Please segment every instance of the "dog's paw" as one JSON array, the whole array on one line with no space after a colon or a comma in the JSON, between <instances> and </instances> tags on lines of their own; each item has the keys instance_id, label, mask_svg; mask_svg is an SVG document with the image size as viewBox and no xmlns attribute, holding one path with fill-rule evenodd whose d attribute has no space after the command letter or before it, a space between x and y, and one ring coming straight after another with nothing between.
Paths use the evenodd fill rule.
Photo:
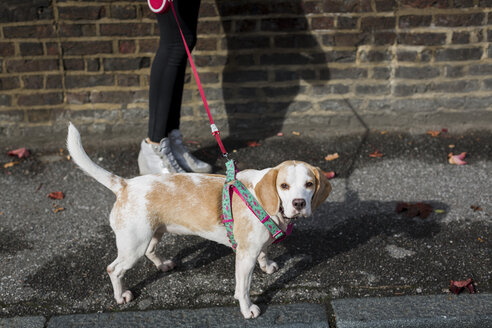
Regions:
<instances>
[{"instance_id":1,"label":"dog's paw","mask_svg":"<svg viewBox=\"0 0 492 328\"><path fill-rule=\"evenodd\" d=\"M174 269L175 265L175 263L173 261L170 260L166 261L165 261L157 268L163 272L166 272L171 270Z\"/></svg>"},{"instance_id":2,"label":"dog's paw","mask_svg":"<svg viewBox=\"0 0 492 328\"><path fill-rule=\"evenodd\" d=\"M132 301L134 297L131 291L127 290L128 291L123 292L120 298L117 298L116 300L118 304L126 304Z\"/></svg>"},{"instance_id":3,"label":"dog's paw","mask_svg":"<svg viewBox=\"0 0 492 328\"><path fill-rule=\"evenodd\" d=\"M242 309L241 311L245 319L249 319L256 318L260 315L261 312L259 307L257 305L253 304L250 307L243 311Z\"/></svg>"},{"instance_id":4,"label":"dog's paw","mask_svg":"<svg viewBox=\"0 0 492 328\"><path fill-rule=\"evenodd\" d=\"M261 266L260 265L261 270L268 274L271 274L279 270L279 267L277 263L272 261L268 261L267 263Z\"/></svg>"}]
</instances>

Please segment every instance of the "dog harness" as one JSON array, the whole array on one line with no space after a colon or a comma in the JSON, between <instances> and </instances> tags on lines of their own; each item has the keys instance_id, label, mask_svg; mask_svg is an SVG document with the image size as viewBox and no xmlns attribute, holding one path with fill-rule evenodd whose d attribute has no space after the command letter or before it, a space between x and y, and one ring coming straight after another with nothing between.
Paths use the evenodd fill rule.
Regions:
<instances>
[{"instance_id":1,"label":"dog harness","mask_svg":"<svg viewBox=\"0 0 492 328\"><path fill-rule=\"evenodd\" d=\"M223 197L222 204L223 212L222 217L227 233L227 235L235 253L237 247L237 243L234 238L233 229L234 220L232 214L232 196L234 191L238 195L258 219L267 229L274 240L273 243L277 243L283 240L292 232L293 224L289 224L285 232L280 229L262 207L257 200L245 186L240 181L236 179L237 170L235 160L229 160L226 164L227 175L223 190Z\"/></svg>"}]
</instances>

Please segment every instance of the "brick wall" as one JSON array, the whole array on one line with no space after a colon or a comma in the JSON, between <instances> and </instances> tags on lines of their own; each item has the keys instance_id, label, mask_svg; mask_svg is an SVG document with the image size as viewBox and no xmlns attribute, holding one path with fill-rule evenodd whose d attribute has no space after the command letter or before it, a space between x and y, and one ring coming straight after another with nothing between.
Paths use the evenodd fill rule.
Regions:
<instances>
[{"instance_id":1,"label":"brick wall","mask_svg":"<svg viewBox=\"0 0 492 328\"><path fill-rule=\"evenodd\" d=\"M372 128L424 129L449 125L458 128L490 128L492 121L492 0L228 0L202 0L197 44L194 55L207 96L221 130L242 131L247 127L274 134L283 126L307 127L313 124L335 130L359 128L366 125ZM126 134L144 135L146 130L149 71L158 40L159 30L154 17L146 6L146 1L36 0L23 1L3 0L0 6L0 138L27 137L44 138L64 132L69 119L88 132L115 136ZM182 112L183 128L195 133L198 125L207 131L206 116L193 80L187 77Z\"/></svg>"}]
</instances>

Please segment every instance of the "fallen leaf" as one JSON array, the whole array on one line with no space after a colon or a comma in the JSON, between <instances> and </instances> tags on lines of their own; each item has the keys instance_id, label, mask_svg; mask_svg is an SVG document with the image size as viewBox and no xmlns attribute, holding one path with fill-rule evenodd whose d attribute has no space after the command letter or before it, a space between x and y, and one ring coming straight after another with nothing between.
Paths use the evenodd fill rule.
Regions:
<instances>
[{"instance_id":1,"label":"fallen leaf","mask_svg":"<svg viewBox=\"0 0 492 328\"><path fill-rule=\"evenodd\" d=\"M4 214L4 212L0 212L0 216Z\"/></svg>"},{"instance_id":2,"label":"fallen leaf","mask_svg":"<svg viewBox=\"0 0 492 328\"><path fill-rule=\"evenodd\" d=\"M261 144L256 141L248 141L247 144L248 147L257 147L261 145Z\"/></svg>"},{"instance_id":3,"label":"fallen leaf","mask_svg":"<svg viewBox=\"0 0 492 328\"><path fill-rule=\"evenodd\" d=\"M482 211L483 210L480 206L476 205L471 205L470 207L474 212L478 211Z\"/></svg>"},{"instance_id":4,"label":"fallen leaf","mask_svg":"<svg viewBox=\"0 0 492 328\"><path fill-rule=\"evenodd\" d=\"M301 133L296 131L293 131L292 134L298 136L300 136Z\"/></svg>"},{"instance_id":5,"label":"fallen leaf","mask_svg":"<svg viewBox=\"0 0 492 328\"><path fill-rule=\"evenodd\" d=\"M452 149L456 147L455 146L454 144L451 144L447 146Z\"/></svg>"},{"instance_id":6,"label":"fallen leaf","mask_svg":"<svg viewBox=\"0 0 492 328\"><path fill-rule=\"evenodd\" d=\"M440 131L433 130L429 130L428 132L427 130L427 134L431 135L433 137L438 137L440 133Z\"/></svg>"},{"instance_id":7,"label":"fallen leaf","mask_svg":"<svg viewBox=\"0 0 492 328\"><path fill-rule=\"evenodd\" d=\"M472 278L469 278L469 279L461 281L455 281L451 280L449 290L455 294L461 293L466 287L468 290L471 294L475 293L475 289Z\"/></svg>"},{"instance_id":8,"label":"fallen leaf","mask_svg":"<svg viewBox=\"0 0 492 328\"><path fill-rule=\"evenodd\" d=\"M277 135L278 136L280 137L284 135L282 132L278 132Z\"/></svg>"},{"instance_id":9,"label":"fallen leaf","mask_svg":"<svg viewBox=\"0 0 492 328\"><path fill-rule=\"evenodd\" d=\"M464 165L468 163L464 161L464 159L466 156L466 152L462 152L462 153L458 155L454 155L453 153L449 153L448 156L448 161L450 164L459 165Z\"/></svg>"},{"instance_id":10,"label":"fallen leaf","mask_svg":"<svg viewBox=\"0 0 492 328\"><path fill-rule=\"evenodd\" d=\"M9 162L3 165L4 168L9 168L14 166L20 163L19 161L12 161L14 162Z\"/></svg>"},{"instance_id":11,"label":"fallen leaf","mask_svg":"<svg viewBox=\"0 0 492 328\"><path fill-rule=\"evenodd\" d=\"M383 157L383 154L379 152L380 151L376 149L373 153L369 154L370 157L375 158L379 158Z\"/></svg>"},{"instance_id":12,"label":"fallen leaf","mask_svg":"<svg viewBox=\"0 0 492 328\"><path fill-rule=\"evenodd\" d=\"M448 132L448 129L447 128L443 128L442 127L441 132L446 133Z\"/></svg>"},{"instance_id":13,"label":"fallen leaf","mask_svg":"<svg viewBox=\"0 0 492 328\"><path fill-rule=\"evenodd\" d=\"M445 210L441 209L436 209L434 212L438 214L442 214L445 213Z\"/></svg>"},{"instance_id":14,"label":"fallen leaf","mask_svg":"<svg viewBox=\"0 0 492 328\"><path fill-rule=\"evenodd\" d=\"M478 237L477 240L482 243L485 241L480 237Z\"/></svg>"},{"instance_id":15,"label":"fallen leaf","mask_svg":"<svg viewBox=\"0 0 492 328\"><path fill-rule=\"evenodd\" d=\"M427 218L432 212L433 210L432 206L429 204L421 202L415 203L411 203L401 202L397 204L396 211L397 213L401 213L405 212L408 217L411 218L419 216L423 219Z\"/></svg>"},{"instance_id":16,"label":"fallen leaf","mask_svg":"<svg viewBox=\"0 0 492 328\"><path fill-rule=\"evenodd\" d=\"M64 198L64 196L63 192L59 191L55 192L52 192L48 194L48 196L51 200L52 199L60 200Z\"/></svg>"},{"instance_id":17,"label":"fallen leaf","mask_svg":"<svg viewBox=\"0 0 492 328\"><path fill-rule=\"evenodd\" d=\"M388 134L388 131L381 131L380 134L383 135Z\"/></svg>"},{"instance_id":18,"label":"fallen leaf","mask_svg":"<svg viewBox=\"0 0 492 328\"><path fill-rule=\"evenodd\" d=\"M57 205L52 206L54 207L53 212L56 213L61 212L59 211L63 211L66 210L62 207L60 207Z\"/></svg>"},{"instance_id":19,"label":"fallen leaf","mask_svg":"<svg viewBox=\"0 0 492 328\"><path fill-rule=\"evenodd\" d=\"M13 150L12 150L8 152L8 155L11 156L16 156L19 158L27 158L30 154L29 150L28 150L25 148L21 148Z\"/></svg>"},{"instance_id":20,"label":"fallen leaf","mask_svg":"<svg viewBox=\"0 0 492 328\"><path fill-rule=\"evenodd\" d=\"M327 172L323 171L323 173L327 179L331 179L335 177L335 172L333 171Z\"/></svg>"},{"instance_id":21,"label":"fallen leaf","mask_svg":"<svg viewBox=\"0 0 492 328\"><path fill-rule=\"evenodd\" d=\"M332 153L334 154L330 154L325 157L325 160L328 161L332 161L339 158L339 154L337 153Z\"/></svg>"}]
</instances>

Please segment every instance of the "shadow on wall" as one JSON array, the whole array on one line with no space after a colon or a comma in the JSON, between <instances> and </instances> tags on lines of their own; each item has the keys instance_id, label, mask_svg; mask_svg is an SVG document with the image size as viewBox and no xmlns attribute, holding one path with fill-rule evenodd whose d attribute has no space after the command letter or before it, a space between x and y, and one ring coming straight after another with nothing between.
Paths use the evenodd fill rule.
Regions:
<instances>
[{"instance_id":1,"label":"shadow on wall","mask_svg":"<svg viewBox=\"0 0 492 328\"><path fill-rule=\"evenodd\" d=\"M226 35L227 57L222 76L224 103L230 137L226 139L250 139L266 138L275 135L281 130L288 112L293 110L300 112L310 109L310 102L296 100L297 95L305 93L306 87L302 85L301 80L311 83L319 79L319 66L327 67L325 55L315 36L311 34L306 16L300 0L276 3L271 1L253 2L238 2L226 0L215 0L221 18L221 22Z\"/></svg>"}]
</instances>

